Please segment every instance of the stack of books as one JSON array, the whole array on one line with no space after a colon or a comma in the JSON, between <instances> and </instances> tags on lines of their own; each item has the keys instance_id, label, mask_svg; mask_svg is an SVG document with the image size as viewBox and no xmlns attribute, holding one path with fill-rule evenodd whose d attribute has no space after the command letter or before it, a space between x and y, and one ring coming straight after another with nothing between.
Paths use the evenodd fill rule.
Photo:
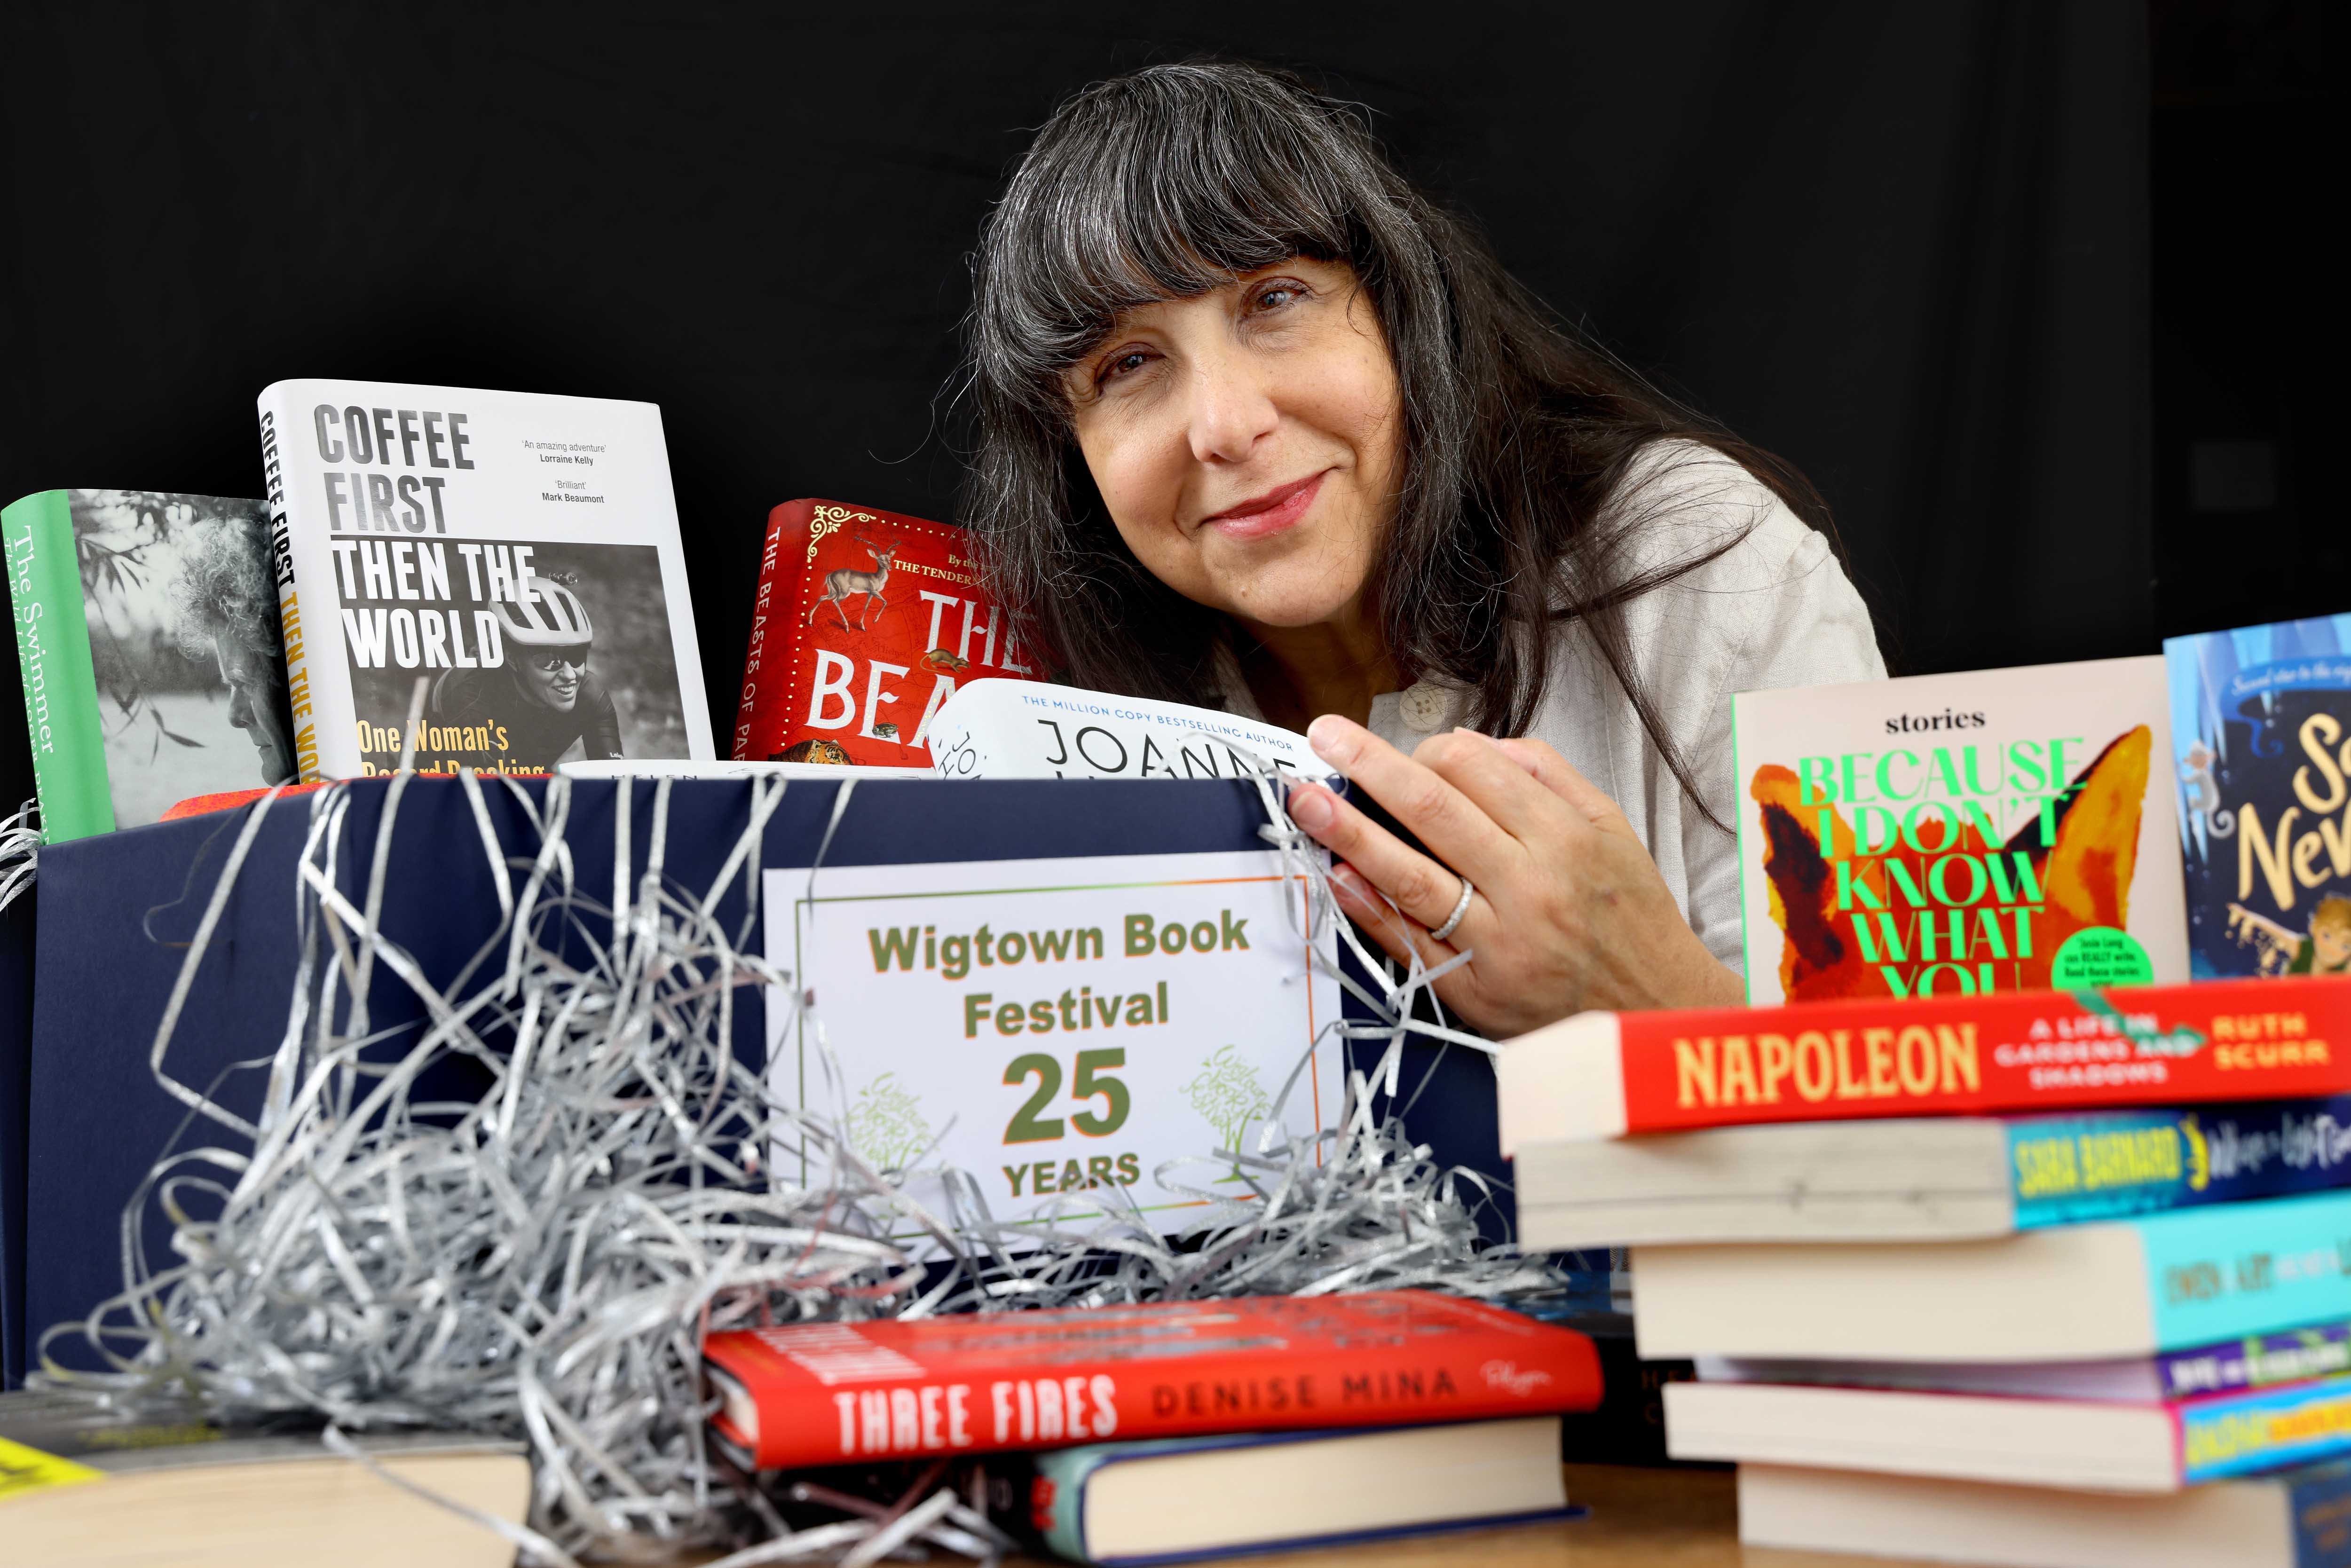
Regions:
<instances>
[{"instance_id":1,"label":"stack of books","mask_svg":"<svg viewBox=\"0 0 2351 1568\"><path fill-rule=\"evenodd\" d=\"M1741 1539L1752 1543L2022 1564L2307 1563L2295 1541L2343 1537L2351 1495L2351 1100L2328 1096L2351 1088L2351 979L2284 977L2099 992L2045 992L1647 1015L1588 1014L1520 1039L1499 1059L1503 1139L1517 1163L1521 1239L1539 1249L1628 1245L1639 1354L1696 1360L1698 1379L1664 1388L1667 1450L1676 1458L1739 1463Z\"/></svg>"},{"instance_id":2,"label":"stack of books","mask_svg":"<svg viewBox=\"0 0 2351 1568\"><path fill-rule=\"evenodd\" d=\"M1137 1563L1562 1518L1570 1513L1560 1462L1562 1413L1594 1409L1602 1395L1599 1360L1588 1337L1498 1307L1406 1290L1325 1298L1266 1297L849 1324L802 1324L716 1333L705 1342L705 1364L720 1410L711 1426L720 1455L741 1472L799 1472L777 1489L811 1499L874 1490L877 1469L904 1465L933 1485L946 1464L972 1464L957 1489L986 1499L994 1520L1027 1544L1085 1563Z\"/></svg>"}]
</instances>

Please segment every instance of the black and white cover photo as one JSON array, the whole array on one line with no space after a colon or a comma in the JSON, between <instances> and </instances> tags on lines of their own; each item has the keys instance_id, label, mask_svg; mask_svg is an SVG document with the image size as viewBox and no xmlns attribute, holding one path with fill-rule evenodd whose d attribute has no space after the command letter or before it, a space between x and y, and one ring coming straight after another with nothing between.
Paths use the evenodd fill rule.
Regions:
<instances>
[{"instance_id":1,"label":"black and white cover photo","mask_svg":"<svg viewBox=\"0 0 2351 1568\"><path fill-rule=\"evenodd\" d=\"M172 804L191 797L292 782L297 771L266 519L261 501L172 493L112 489L70 491L69 500L111 800L118 826L156 822Z\"/></svg>"}]
</instances>

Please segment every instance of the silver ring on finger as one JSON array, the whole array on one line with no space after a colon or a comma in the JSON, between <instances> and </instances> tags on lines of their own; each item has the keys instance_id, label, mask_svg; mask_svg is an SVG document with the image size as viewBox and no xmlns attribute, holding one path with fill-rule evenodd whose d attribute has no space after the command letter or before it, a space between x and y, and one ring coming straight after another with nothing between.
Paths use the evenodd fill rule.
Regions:
<instances>
[{"instance_id":1,"label":"silver ring on finger","mask_svg":"<svg viewBox=\"0 0 2351 1568\"><path fill-rule=\"evenodd\" d=\"M1446 940L1458 929L1468 910L1475 889L1469 879L1459 875L1460 889L1458 897L1449 915L1442 925L1431 930L1429 934L1432 939L1441 942Z\"/></svg>"}]
</instances>

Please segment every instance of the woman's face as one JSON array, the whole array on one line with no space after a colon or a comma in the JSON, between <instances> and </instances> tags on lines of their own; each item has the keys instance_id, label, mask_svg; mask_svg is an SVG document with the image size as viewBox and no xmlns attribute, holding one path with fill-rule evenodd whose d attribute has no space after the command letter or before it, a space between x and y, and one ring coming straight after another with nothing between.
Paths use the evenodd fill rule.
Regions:
<instances>
[{"instance_id":1,"label":"woman's face","mask_svg":"<svg viewBox=\"0 0 2351 1568\"><path fill-rule=\"evenodd\" d=\"M1064 374L1080 446L1116 528L1147 570L1189 600L1264 627L1299 627L1335 621L1357 606L1402 476L1400 385L1374 308L1348 266L1300 258L1247 275L1200 297L1156 303L1126 313L1102 343Z\"/></svg>"},{"instance_id":2,"label":"woman's face","mask_svg":"<svg viewBox=\"0 0 2351 1568\"><path fill-rule=\"evenodd\" d=\"M245 731L256 747L260 770L266 785L293 782L296 773L293 747L278 711L270 660L225 635L215 637L214 643L223 681L231 691L228 723Z\"/></svg>"}]
</instances>

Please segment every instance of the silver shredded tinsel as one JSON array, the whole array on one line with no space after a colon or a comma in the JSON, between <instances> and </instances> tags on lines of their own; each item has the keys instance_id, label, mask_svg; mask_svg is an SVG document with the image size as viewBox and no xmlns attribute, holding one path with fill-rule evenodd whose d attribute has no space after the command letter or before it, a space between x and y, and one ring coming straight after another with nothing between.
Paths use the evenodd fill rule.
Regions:
<instances>
[{"instance_id":1,"label":"silver shredded tinsel","mask_svg":"<svg viewBox=\"0 0 2351 1568\"><path fill-rule=\"evenodd\" d=\"M780 1103L731 1051L736 1008L795 1004L807 989L758 954L759 848L786 782L755 779L748 821L712 886L689 890L664 874L671 783L655 782L646 869L631 883L631 782L619 783L613 886L581 886L566 837L573 789L558 778L538 798L507 779L425 780L403 772L388 785L361 886L339 883L352 795L341 785L311 795L297 895L298 978L256 1122L172 1076L172 1033L270 801L247 809L152 1043L152 1070L195 1130L151 1170L122 1221L123 1290L90 1315L42 1335L39 1380L130 1408L192 1397L225 1422L302 1413L327 1420L329 1447L373 1466L348 1434L402 1427L446 1428L527 1441L535 1478L528 1528L470 1513L539 1563L658 1560L691 1547L739 1546L725 1568L797 1561L872 1562L922 1545L988 1560L1010 1544L969 1501L932 1477L893 1507L831 1499L851 1518L796 1532L751 1479L728 1473L706 1445L698 1346L705 1332L761 1323L1418 1286L1489 1298L1555 1288L1562 1277L1545 1262L1479 1242L1478 1213L1497 1197L1476 1174L1439 1169L1396 1116L1405 1033L1487 1049L1477 1038L1411 1016L1432 975L1416 965L1379 996L1345 982L1380 1018L1332 1024L1337 1034L1387 1042L1375 1068L1352 1073L1337 1127L1283 1143L1279 1105L1259 1148L1201 1151L1196 1187L1173 1165L1158 1179L1214 1205L1179 1246L1134 1213L1014 1229L991 1219L972 1179L946 1171L944 1213L909 1197L902 1171L875 1169L835 1122ZM503 915L495 938L443 985L380 931L402 800L416 788L463 790ZM1268 841L1309 896L1284 901L1303 941L1334 928L1382 976L1333 905L1322 854L1290 822L1271 775L1259 777ZM412 1099L420 1073L451 1057L470 1060L490 1082L475 1103ZM429 1021L413 1031L373 1028L368 1001L387 976L418 998ZM528 818L534 852L509 856L493 831L485 787L506 789ZM151 1204L174 1227L175 1265L151 1271L139 1239ZM60 1339L78 1339L111 1370L69 1371L51 1357ZM747 905L734 930L713 914L739 879ZM925 1263L888 1239L920 1232L946 1262ZM1238 1167L1249 1179L1245 1198L1210 1184ZM816 1186L785 1180L805 1154ZM836 828L854 787L841 784Z\"/></svg>"},{"instance_id":2,"label":"silver shredded tinsel","mask_svg":"<svg viewBox=\"0 0 2351 1568\"><path fill-rule=\"evenodd\" d=\"M37 800L28 799L13 815L0 821L0 911L5 911L17 897L30 892L36 881L42 838Z\"/></svg>"}]
</instances>

